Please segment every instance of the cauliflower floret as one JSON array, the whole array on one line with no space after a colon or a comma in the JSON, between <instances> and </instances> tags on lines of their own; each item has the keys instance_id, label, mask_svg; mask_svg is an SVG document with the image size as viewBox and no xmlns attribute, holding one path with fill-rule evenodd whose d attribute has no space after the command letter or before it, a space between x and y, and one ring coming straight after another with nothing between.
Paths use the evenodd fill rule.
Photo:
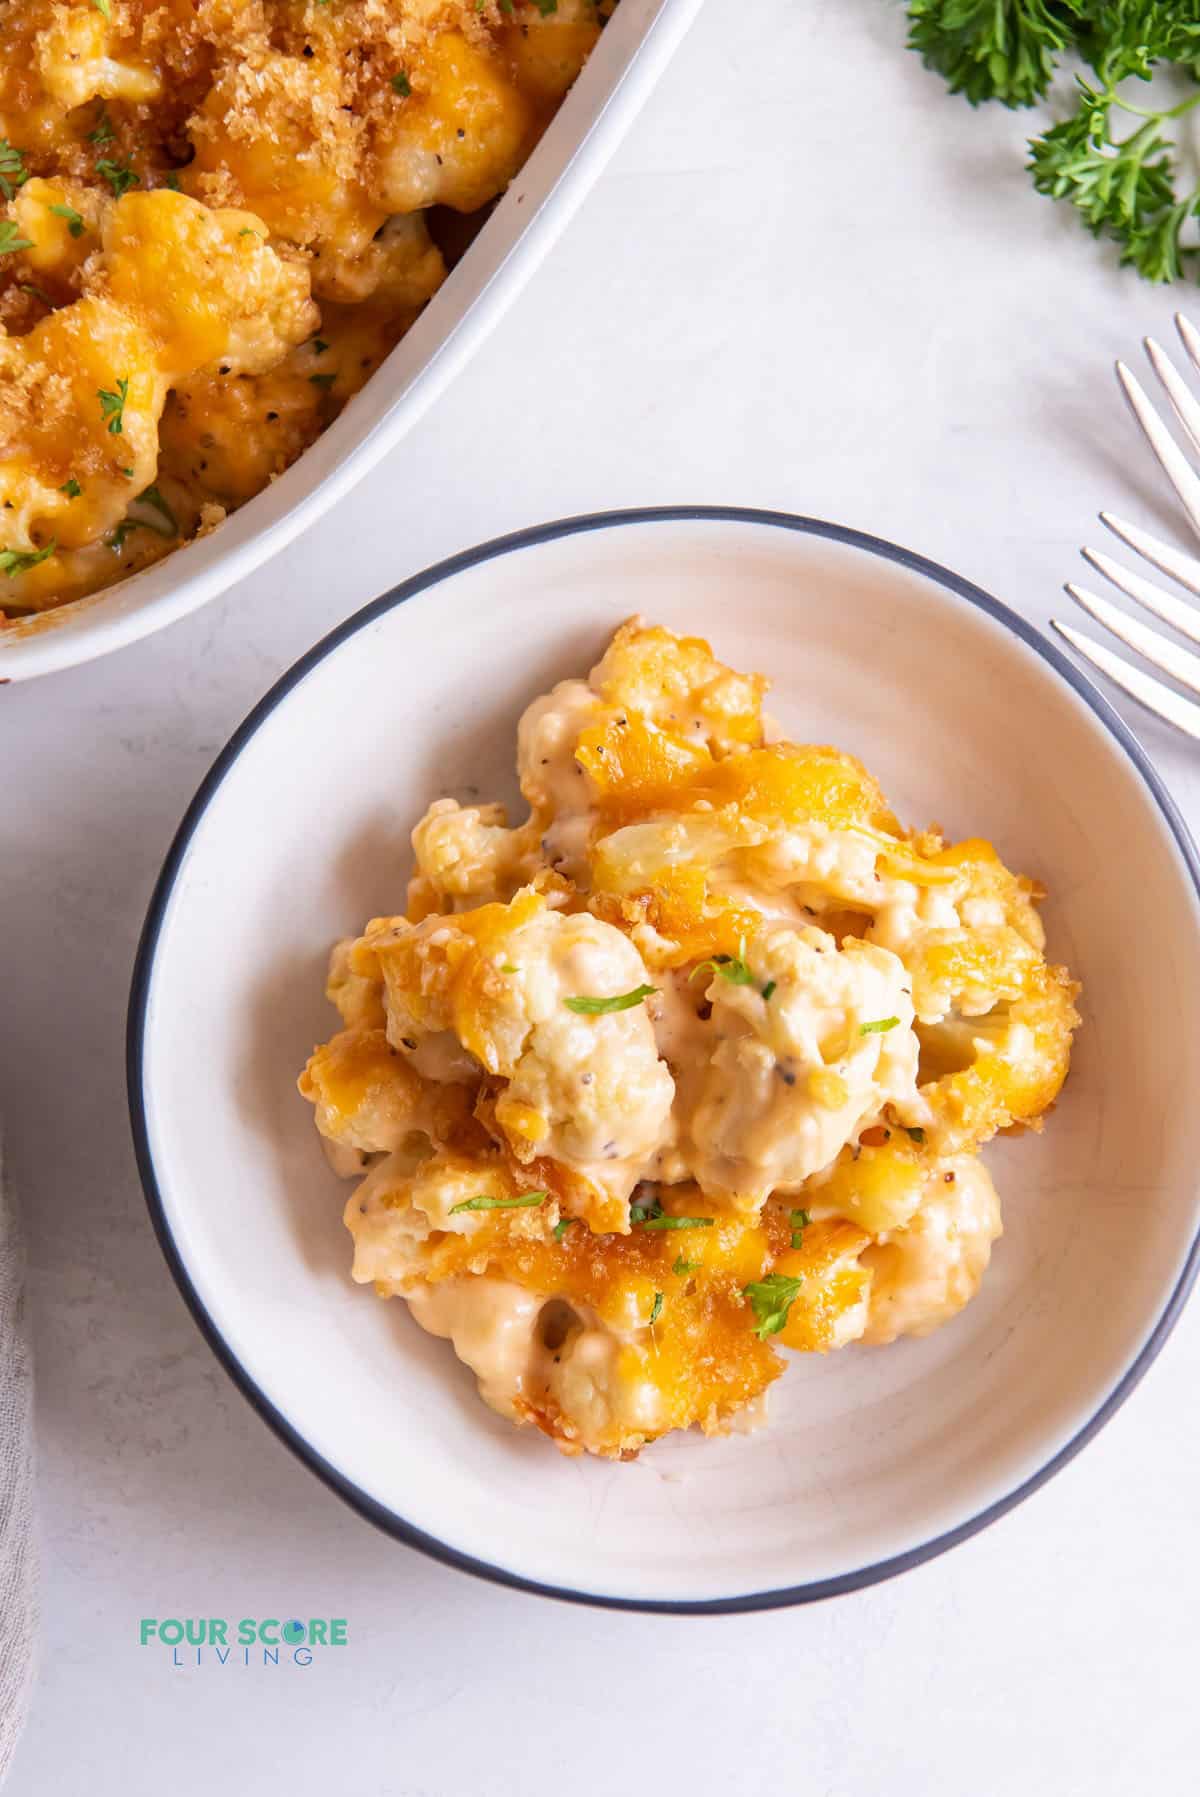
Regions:
<instances>
[{"instance_id":1,"label":"cauliflower floret","mask_svg":"<svg viewBox=\"0 0 1200 1797\"><path fill-rule=\"evenodd\" d=\"M477 1374L481 1398L494 1410L514 1421L537 1421L566 1453L588 1450L615 1455L640 1445L664 1428L666 1404L657 1384L630 1368L623 1342L586 1309L546 1300L516 1283L483 1275L412 1287L405 1295L417 1322L429 1332L451 1340L459 1358Z\"/></svg>"},{"instance_id":2,"label":"cauliflower floret","mask_svg":"<svg viewBox=\"0 0 1200 1797\"><path fill-rule=\"evenodd\" d=\"M371 190L389 212L410 213L439 203L465 213L475 212L504 190L523 162L537 131L533 109L511 80L499 59L482 51L456 31L439 34L405 72L405 88L374 121Z\"/></svg>"},{"instance_id":3,"label":"cauliflower floret","mask_svg":"<svg viewBox=\"0 0 1200 1797\"><path fill-rule=\"evenodd\" d=\"M392 216L366 246L354 244L347 252L338 244L324 245L314 286L322 298L354 306L370 300L377 307L386 307L389 317L397 322L397 335L410 324L446 278L446 266L440 249L432 242L423 213Z\"/></svg>"},{"instance_id":4,"label":"cauliflower floret","mask_svg":"<svg viewBox=\"0 0 1200 1797\"><path fill-rule=\"evenodd\" d=\"M19 235L29 243L23 256L40 283L56 286L64 296L78 280L87 258L96 251L104 219L112 209L111 196L79 183L59 178L30 177L15 193L11 205Z\"/></svg>"},{"instance_id":5,"label":"cauliflower floret","mask_svg":"<svg viewBox=\"0 0 1200 1797\"><path fill-rule=\"evenodd\" d=\"M921 1088L934 1124L930 1136L936 1151L945 1155L969 1152L1015 1121L1039 1129L1041 1117L1057 1097L1068 1072L1073 1031L1080 1020L1073 1001L1079 989L1065 968L1047 965L1039 959L1027 968L1020 996L1000 1003L984 1016L949 1016L941 1025L921 1026L922 1067L936 1076Z\"/></svg>"},{"instance_id":6,"label":"cauliflower floret","mask_svg":"<svg viewBox=\"0 0 1200 1797\"><path fill-rule=\"evenodd\" d=\"M589 686L609 707L628 707L658 726L705 744L717 754L762 743L761 703L768 683L762 676L738 674L720 662L704 639L678 636L661 627L651 627L639 616L620 626L605 654L589 675Z\"/></svg>"},{"instance_id":7,"label":"cauliflower floret","mask_svg":"<svg viewBox=\"0 0 1200 1797\"><path fill-rule=\"evenodd\" d=\"M1016 1001L1023 993L1030 975L1041 957L1018 933L1002 924L979 929L930 929L921 933L904 957L911 971L915 1011L921 1023L941 1023L953 1009L965 1017L984 1016L1000 1003Z\"/></svg>"},{"instance_id":8,"label":"cauliflower floret","mask_svg":"<svg viewBox=\"0 0 1200 1797\"><path fill-rule=\"evenodd\" d=\"M117 99L140 105L158 98L163 88L160 75L142 63L109 54L120 34L109 16L109 8L58 7L54 8L49 25L36 38L36 63L46 92L68 113L98 97Z\"/></svg>"},{"instance_id":9,"label":"cauliflower floret","mask_svg":"<svg viewBox=\"0 0 1200 1797\"><path fill-rule=\"evenodd\" d=\"M558 0L552 11L548 9L509 25L501 40L508 53L520 88L548 105L556 104L577 78L601 32L595 0Z\"/></svg>"},{"instance_id":10,"label":"cauliflower floret","mask_svg":"<svg viewBox=\"0 0 1200 1797\"><path fill-rule=\"evenodd\" d=\"M508 829L505 808L498 803L466 808L449 798L434 801L411 835L419 876L443 906L448 900L457 911L495 900L507 902L520 886L529 882L538 868L538 830L533 820L518 829Z\"/></svg>"},{"instance_id":11,"label":"cauliflower floret","mask_svg":"<svg viewBox=\"0 0 1200 1797\"><path fill-rule=\"evenodd\" d=\"M218 362L228 371L255 373L273 366L289 348L314 331L320 317L309 295L309 277L302 264L284 262L267 243L265 227L253 213L229 210L213 211L179 192L128 193L112 208L104 228L103 244L109 294L124 310L141 321L158 346L157 359L170 376L189 375Z\"/></svg>"},{"instance_id":12,"label":"cauliflower floret","mask_svg":"<svg viewBox=\"0 0 1200 1797\"><path fill-rule=\"evenodd\" d=\"M387 982L388 1037L426 1077L476 1078L485 1073L493 1080L495 1125L512 1152L524 1164L544 1156L583 1176L609 1201L601 1206L608 1227L628 1228L626 1204L630 1193L669 1136L674 1083L657 1050L653 1023L644 1001L650 986L644 964L630 941L615 928L585 913L567 916L549 909L540 895L525 890L508 906L495 905L366 937ZM631 1001L611 1010L593 1008L624 997Z\"/></svg>"},{"instance_id":13,"label":"cauliflower floret","mask_svg":"<svg viewBox=\"0 0 1200 1797\"><path fill-rule=\"evenodd\" d=\"M604 716L604 709L591 689L582 680L567 680L535 699L523 714L518 725L517 764L520 789L544 832L543 851L550 866L577 884L587 879L589 845L594 831L593 788L575 754L583 733Z\"/></svg>"},{"instance_id":14,"label":"cauliflower floret","mask_svg":"<svg viewBox=\"0 0 1200 1797\"><path fill-rule=\"evenodd\" d=\"M978 1157L962 1156L939 1164L931 1175L927 1196L906 1226L863 1249L860 1263L873 1272L868 1321L861 1340L884 1345L903 1335L924 1336L957 1313L974 1297L990 1259L992 1243L1002 1234L1000 1204L990 1176Z\"/></svg>"},{"instance_id":15,"label":"cauliflower floret","mask_svg":"<svg viewBox=\"0 0 1200 1797\"><path fill-rule=\"evenodd\" d=\"M167 384L156 362L153 342L143 327L112 302L93 295L50 314L24 337L0 339L0 548L27 550L36 544L35 532L55 539L64 547L77 547L118 523L133 497L153 481L157 462L157 424Z\"/></svg>"},{"instance_id":16,"label":"cauliflower floret","mask_svg":"<svg viewBox=\"0 0 1200 1797\"><path fill-rule=\"evenodd\" d=\"M435 1141L441 1141L468 1115L468 1103L462 1087L424 1083L390 1044L382 1028L345 1030L314 1051L299 1081L299 1091L314 1104L317 1129L326 1140L370 1154L401 1148L416 1131Z\"/></svg>"},{"instance_id":17,"label":"cauliflower floret","mask_svg":"<svg viewBox=\"0 0 1200 1797\"><path fill-rule=\"evenodd\" d=\"M487 1268L495 1215L503 1217L506 1234L534 1238L544 1233L546 1218L558 1216L551 1200L539 1192L540 1205L497 1212L471 1204L477 1200L509 1201L520 1192L497 1156L469 1156L444 1148L430 1157L427 1151L408 1143L373 1166L349 1199L343 1217L354 1242L353 1278L360 1283L374 1283L384 1296L402 1291L406 1297L413 1282L438 1272L446 1240L481 1238L477 1272Z\"/></svg>"},{"instance_id":18,"label":"cauliflower floret","mask_svg":"<svg viewBox=\"0 0 1200 1797\"><path fill-rule=\"evenodd\" d=\"M404 1293L414 1318L426 1332L450 1341L459 1359L476 1374L481 1399L493 1410L512 1421L521 1421L521 1405L529 1401L544 1355L539 1353L538 1324L543 1306L542 1296L508 1280L481 1275L444 1281L436 1285L416 1284Z\"/></svg>"},{"instance_id":19,"label":"cauliflower floret","mask_svg":"<svg viewBox=\"0 0 1200 1797\"><path fill-rule=\"evenodd\" d=\"M692 1172L704 1190L724 1194L749 1211L758 1209L772 1190L795 1194L813 1174L832 1163L845 1143L878 1120L886 1104L918 1124L927 1114L916 1090L918 1044L912 1030L913 1012L904 965L888 952L849 937L841 950L824 931L770 931L748 948L745 961L714 966L707 988L715 1043L690 1121Z\"/></svg>"},{"instance_id":20,"label":"cauliflower floret","mask_svg":"<svg viewBox=\"0 0 1200 1797\"><path fill-rule=\"evenodd\" d=\"M350 1028L383 1029L386 1025L382 977L376 965L370 962L365 970L355 965L356 938L346 938L336 943L331 953L325 995L339 1012L345 1024Z\"/></svg>"}]
</instances>

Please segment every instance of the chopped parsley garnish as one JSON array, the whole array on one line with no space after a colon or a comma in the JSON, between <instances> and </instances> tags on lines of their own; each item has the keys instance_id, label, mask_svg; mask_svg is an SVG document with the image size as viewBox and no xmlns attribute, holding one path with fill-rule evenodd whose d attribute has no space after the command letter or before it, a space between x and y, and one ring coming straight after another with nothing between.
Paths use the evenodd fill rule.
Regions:
<instances>
[{"instance_id":1,"label":"chopped parsley garnish","mask_svg":"<svg viewBox=\"0 0 1200 1797\"><path fill-rule=\"evenodd\" d=\"M643 1219L634 1217L631 1208L631 1220L638 1222L641 1227L650 1230L687 1230L712 1227L715 1219L709 1217L680 1217L661 1214L654 1214Z\"/></svg>"},{"instance_id":2,"label":"chopped parsley garnish","mask_svg":"<svg viewBox=\"0 0 1200 1797\"><path fill-rule=\"evenodd\" d=\"M115 131L106 110L102 109L96 126L93 131L87 134L87 141L98 146L112 141L115 136Z\"/></svg>"},{"instance_id":3,"label":"chopped parsley garnish","mask_svg":"<svg viewBox=\"0 0 1200 1797\"><path fill-rule=\"evenodd\" d=\"M630 1219L632 1224L644 1224L663 1215L662 1207L656 1195L648 1200L639 1200L630 1205Z\"/></svg>"},{"instance_id":4,"label":"chopped parsley garnish","mask_svg":"<svg viewBox=\"0 0 1200 1797\"><path fill-rule=\"evenodd\" d=\"M114 553L120 553L129 535L138 528L148 528L142 520L127 517L118 524L106 540Z\"/></svg>"},{"instance_id":5,"label":"chopped parsley garnish","mask_svg":"<svg viewBox=\"0 0 1200 1797\"><path fill-rule=\"evenodd\" d=\"M115 196L118 200L133 186L140 184L140 175L127 163L122 165L109 158L100 158L96 163L96 170L110 185Z\"/></svg>"},{"instance_id":6,"label":"chopped parsley garnish","mask_svg":"<svg viewBox=\"0 0 1200 1797\"><path fill-rule=\"evenodd\" d=\"M402 97L409 97L413 91L406 71L402 70L391 78L391 85L394 91Z\"/></svg>"},{"instance_id":7,"label":"chopped parsley garnish","mask_svg":"<svg viewBox=\"0 0 1200 1797\"><path fill-rule=\"evenodd\" d=\"M102 14L105 19L111 21L111 0L91 0L92 7Z\"/></svg>"},{"instance_id":8,"label":"chopped parsley garnish","mask_svg":"<svg viewBox=\"0 0 1200 1797\"><path fill-rule=\"evenodd\" d=\"M675 1275L682 1277L699 1270L703 1263L699 1261L688 1261L680 1254L673 1263L672 1270Z\"/></svg>"},{"instance_id":9,"label":"chopped parsley garnish","mask_svg":"<svg viewBox=\"0 0 1200 1797\"><path fill-rule=\"evenodd\" d=\"M237 235L239 239L246 236L257 237L258 233L251 227L247 226L240 229Z\"/></svg>"},{"instance_id":10,"label":"chopped parsley garnish","mask_svg":"<svg viewBox=\"0 0 1200 1797\"><path fill-rule=\"evenodd\" d=\"M498 0L499 11L506 16L512 16L514 9L513 4L513 0Z\"/></svg>"},{"instance_id":11,"label":"chopped parsley garnish","mask_svg":"<svg viewBox=\"0 0 1200 1797\"><path fill-rule=\"evenodd\" d=\"M899 1025L900 1020L897 1016L889 1017L860 1024L859 1034L863 1036L888 1032Z\"/></svg>"},{"instance_id":12,"label":"chopped parsley garnish","mask_svg":"<svg viewBox=\"0 0 1200 1797\"><path fill-rule=\"evenodd\" d=\"M533 0L541 17L545 18L553 14L557 11L558 0Z\"/></svg>"},{"instance_id":13,"label":"chopped parsley garnish","mask_svg":"<svg viewBox=\"0 0 1200 1797\"><path fill-rule=\"evenodd\" d=\"M14 197L15 190L28 179L28 172L24 166L24 151L10 144L6 138L0 138L0 191L8 201Z\"/></svg>"},{"instance_id":14,"label":"chopped parsley garnish","mask_svg":"<svg viewBox=\"0 0 1200 1797\"><path fill-rule=\"evenodd\" d=\"M16 224L7 220L0 220L0 255L18 252L32 247L32 241L21 236Z\"/></svg>"},{"instance_id":15,"label":"chopped parsley garnish","mask_svg":"<svg viewBox=\"0 0 1200 1797\"><path fill-rule=\"evenodd\" d=\"M11 578L31 568L49 557L56 549L56 539L52 539L45 547L37 551L22 551L10 549L0 550L0 572Z\"/></svg>"},{"instance_id":16,"label":"chopped parsley garnish","mask_svg":"<svg viewBox=\"0 0 1200 1797\"><path fill-rule=\"evenodd\" d=\"M107 420L108 434L123 434L123 411L128 395L128 378L116 380L116 392L105 390L97 390L97 396L100 400L102 420Z\"/></svg>"},{"instance_id":17,"label":"chopped parsley garnish","mask_svg":"<svg viewBox=\"0 0 1200 1797\"><path fill-rule=\"evenodd\" d=\"M71 476L58 490L71 499L79 497L83 491L80 484L75 478Z\"/></svg>"},{"instance_id":18,"label":"chopped parsley garnish","mask_svg":"<svg viewBox=\"0 0 1200 1797\"><path fill-rule=\"evenodd\" d=\"M652 1327L658 1319L662 1311L664 1303L664 1294L660 1291L655 1293L653 1306L650 1313L649 1320L649 1326Z\"/></svg>"},{"instance_id":19,"label":"chopped parsley garnish","mask_svg":"<svg viewBox=\"0 0 1200 1797\"><path fill-rule=\"evenodd\" d=\"M49 207L50 212L66 220L68 225L69 234L74 238L81 236L85 227L85 222L82 215L74 208L65 204L54 204Z\"/></svg>"},{"instance_id":20,"label":"chopped parsley garnish","mask_svg":"<svg viewBox=\"0 0 1200 1797\"><path fill-rule=\"evenodd\" d=\"M511 962L505 962L500 964L500 971L509 975L515 975L518 971L518 967Z\"/></svg>"},{"instance_id":21,"label":"chopped parsley garnish","mask_svg":"<svg viewBox=\"0 0 1200 1797\"><path fill-rule=\"evenodd\" d=\"M573 1012L584 1015L599 1015L616 1013L636 1007L648 997L655 994L658 989L651 985L642 985L627 993L611 997L569 997L564 999L565 1006Z\"/></svg>"},{"instance_id":22,"label":"chopped parsley garnish","mask_svg":"<svg viewBox=\"0 0 1200 1797\"><path fill-rule=\"evenodd\" d=\"M789 1213L789 1220L792 1230L791 1247L794 1251L802 1246L804 1230L811 1222L811 1214L805 1209L791 1209Z\"/></svg>"},{"instance_id":23,"label":"chopped parsley garnish","mask_svg":"<svg viewBox=\"0 0 1200 1797\"><path fill-rule=\"evenodd\" d=\"M168 172L165 182L167 189L174 192L180 192L181 190L178 173L173 170Z\"/></svg>"},{"instance_id":24,"label":"chopped parsley garnish","mask_svg":"<svg viewBox=\"0 0 1200 1797\"><path fill-rule=\"evenodd\" d=\"M911 1127L905 1126L906 1132L913 1141L919 1144L924 1144L926 1137L924 1128L920 1127Z\"/></svg>"},{"instance_id":25,"label":"chopped parsley garnish","mask_svg":"<svg viewBox=\"0 0 1200 1797\"><path fill-rule=\"evenodd\" d=\"M309 377L310 383L324 390L331 388L337 378L335 373L315 374Z\"/></svg>"},{"instance_id":26,"label":"chopped parsley garnish","mask_svg":"<svg viewBox=\"0 0 1200 1797\"><path fill-rule=\"evenodd\" d=\"M725 954L719 954L699 963L689 977L689 984L708 972L717 974L733 985L749 985L753 983L753 975L743 959Z\"/></svg>"},{"instance_id":27,"label":"chopped parsley garnish","mask_svg":"<svg viewBox=\"0 0 1200 1797\"><path fill-rule=\"evenodd\" d=\"M150 485L139 496L139 501L149 506L160 515L168 526L170 530L162 534L179 535L179 527L174 512L156 485Z\"/></svg>"},{"instance_id":28,"label":"chopped parsley garnish","mask_svg":"<svg viewBox=\"0 0 1200 1797\"><path fill-rule=\"evenodd\" d=\"M534 1191L512 1198L497 1198L485 1195L478 1195L452 1206L448 1214L452 1215L464 1212L494 1211L530 1207L542 1204L549 1196L548 1191Z\"/></svg>"},{"instance_id":29,"label":"chopped parsley garnish","mask_svg":"<svg viewBox=\"0 0 1200 1797\"><path fill-rule=\"evenodd\" d=\"M689 984L702 975L711 974L718 975L734 986L749 986L755 984L755 977L743 957L719 954L698 963L689 977ZM777 982L771 979L760 989L764 1002L769 1000L777 988Z\"/></svg>"},{"instance_id":30,"label":"chopped parsley garnish","mask_svg":"<svg viewBox=\"0 0 1200 1797\"><path fill-rule=\"evenodd\" d=\"M802 1287L803 1279L773 1272L760 1281L751 1283L744 1288L744 1294L750 1301L755 1317L754 1332L763 1339L780 1332L786 1325L791 1306Z\"/></svg>"},{"instance_id":31,"label":"chopped parsley garnish","mask_svg":"<svg viewBox=\"0 0 1200 1797\"><path fill-rule=\"evenodd\" d=\"M53 302L42 288L32 283L18 283L19 290L28 293L52 310Z\"/></svg>"},{"instance_id":32,"label":"chopped parsley garnish","mask_svg":"<svg viewBox=\"0 0 1200 1797\"><path fill-rule=\"evenodd\" d=\"M568 1217L560 1220L554 1227L552 1234L556 1243L561 1243L566 1233L571 1227L579 1222L578 1218Z\"/></svg>"}]
</instances>

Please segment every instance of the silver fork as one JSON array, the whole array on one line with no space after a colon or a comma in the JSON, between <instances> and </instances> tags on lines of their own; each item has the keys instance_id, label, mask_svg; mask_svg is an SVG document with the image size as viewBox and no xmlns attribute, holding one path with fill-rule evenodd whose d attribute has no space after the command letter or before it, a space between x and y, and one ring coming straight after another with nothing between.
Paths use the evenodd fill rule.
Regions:
<instances>
[{"instance_id":1,"label":"silver fork","mask_svg":"<svg viewBox=\"0 0 1200 1797\"><path fill-rule=\"evenodd\" d=\"M1051 619L1054 629L1086 660L1145 708L1195 739L1200 741L1200 706L1058 619ZM1064 590L1093 619L1160 671L1200 699L1200 656L1178 645L1107 600L1072 582ZM1155 409L1139 381L1123 362L1117 361L1116 375L1139 425L1182 504L1195 533L1200 537L1200 477ZM1121 592L1192 642L1200 645L1200 608L1123 566L1104 553L1086 546L1081 552L1087 563ZM1200 598L1200 560L1107 512L1100 512L1101 521L1125 545L1192 595ZM1200 404L1159 344L1149 337L1144 344L1151 364L1193 449L1200 455ZM1174 321L1192 367L1200 371L1200 331L1179 313Z\"/></svg>"}]
</instances>

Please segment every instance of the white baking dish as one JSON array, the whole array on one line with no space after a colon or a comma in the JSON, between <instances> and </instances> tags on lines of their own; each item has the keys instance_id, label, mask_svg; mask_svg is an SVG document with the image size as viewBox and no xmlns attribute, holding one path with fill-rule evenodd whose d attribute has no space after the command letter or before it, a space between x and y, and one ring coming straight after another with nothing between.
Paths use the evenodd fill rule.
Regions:
<instances>
[{"instance_id":1,"label":"white baking dish","mask_svg":"<svg viewBox=\"0 0 1200 1797\"><path fill-rule=\"evenodd\" d=\"M112 588L32 620L19 621L0 633L0 681L29 678L86 661L133 642L193 611L254 570L328 510L394 446L468 360L560 234L654 85L695 15L702 0L622 0L587 65L527 164L421 317L361 393L297 463L215 532Z\"/></svg>"}]
</instances>

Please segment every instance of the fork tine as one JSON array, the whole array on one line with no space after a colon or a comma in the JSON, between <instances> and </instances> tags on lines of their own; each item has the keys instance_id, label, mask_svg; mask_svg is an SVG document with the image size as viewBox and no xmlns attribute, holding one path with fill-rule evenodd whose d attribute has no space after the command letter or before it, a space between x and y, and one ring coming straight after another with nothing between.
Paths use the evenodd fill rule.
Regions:
<instances>
[{"instance_id":1,"label":"fork tine","mask_svg":"<svg viewBox=\"0 0 1200 1797\"><path fill-rule=\"evenodd\" d=\"M1067 583L1065 590L1085 611L1120 640L1160 670L1186 687L1194 694L1200 695L1200 657L1171 643L1157 632L1124 613L1111 603L1072 583Z\"/></svg>"},{"instance_id":2,"label":"fork tine","mask_svg":"<svg viewBox=\"0 0 1200 1797\"><path fill-rule=\"evenodd\" d=\"M1200 333L1188 318L1181 312L1175 314L1176 328L1190 359L1195 367L1200 371Z\"/></svg>"},{"instance_id":3,"label":"fork tine","mask_svg":"<svg viewBox=\"0 0 1200 1797\"><path fill-rule=\"evenodd\" d=\"M1164 351L1154 338L1147 337L1144 341L1145 350L1153 368L1167 394L1175 413L1193 446L1200 452L1200 406Z\"/></svg>"},{"instance_id":4,"label":"fork tine","mask_svg":"<svg viewBox=\"0 0 1200 1797\"><path fill-rule=\"evenodd\" d=\"M1164 543L1150 534L1106 511L1102 511L1099 515L1105 526L1143 558L1193 593L1200 597L1200 561L1187 553Z\"/></svg>"},{"instance_id":5,"label":"fork tine","mask_svg":"<svg viewBox=\"0 0 1200 1797\"><path fill-rule=\"evenodd\" d=\"M1056 619L1051 619L1052 626L1078 654L1128 695L1161 720L1172 725L1200 742L1200 706L1174 693L1154 678L1131 666L1107 648L1092 642L1076 630Z\"/></svg>"},{"instance_id":6,"label":"fork tine","mask_svg":"<svg viewBox=\"0 0 1200 1797\"><path fill-rule=\"evenodd\" d=\"M1166 592L1101 552L1086 547L1080 552L1086 561L1128 597L1194 642L1200 643L1200 610L1189 602Z\"/></svg>"},{"instance_id":7,"label":"fork tine","mask_svg":"<svg viewBox=\"0 0 1200 1797\"><path fill-rule=\"evenodd\" d=\"M1118 380L1151 448L1179 497L1196 532L1200 536L1200 480L1159 417L1141 385L1125 363L1119 360L1116 365Z\"/></svg>"}]
</instances>

